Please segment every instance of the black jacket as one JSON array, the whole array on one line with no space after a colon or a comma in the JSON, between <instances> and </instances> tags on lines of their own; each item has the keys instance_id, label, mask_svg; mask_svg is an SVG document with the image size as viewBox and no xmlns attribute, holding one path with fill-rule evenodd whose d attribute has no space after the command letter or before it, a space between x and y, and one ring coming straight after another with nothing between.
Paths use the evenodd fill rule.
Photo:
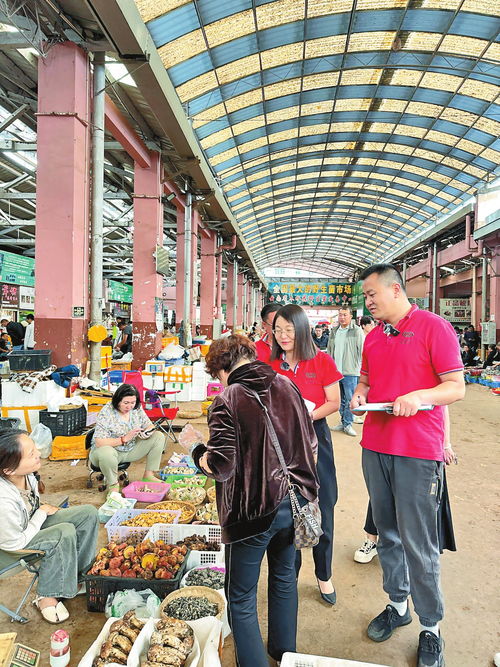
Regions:
<instances>
[{"instance_id":1,"label":"black jacket","mask_svg":"<svg viewBox=\"0 0 500 667\"><path fill-rule=\"evenodd\" d=\"M204 452L208 451L207 462L216 481L216 496L223 543L231 543L265 532L271 524L280 503L289 491L265 422L263 410L249 390L257 392L262 402L267 408L281 447L290 476L300 494L308 500L317 498L318 481L314 459L317 441L311 418L296 386L287 378L279 375L266 364L256 361L238 368L230 374L227 388L214 400L208 419L210 438L206 446L200 444L192 454L197 465Z\"/></svg>"},{"instance_id":2,"label":"black jacket","mask_svg":"<svg viewBox=\"0 0 500 667\"><path fill-rule=\"evenodd\" d=\"M317 347L321 350L325 350L327 348L329 340L329 336L328 332L323 332L323 333L320 338L316 337L315 333L312 334L312 337L313 341Z\"/></svg>"},{"instance_id":3,"label":"black jacket","mask_svg":"<svg viewBox=\"0 0 500 667\"><path fill-rule=\"evenodd\" d=\"M6 326L6 330L10 337L12 342L12 346L18 346L23 344L25 333L25 329L21 323L17 322L10 321Z\"/></svg>"}]
</instances>

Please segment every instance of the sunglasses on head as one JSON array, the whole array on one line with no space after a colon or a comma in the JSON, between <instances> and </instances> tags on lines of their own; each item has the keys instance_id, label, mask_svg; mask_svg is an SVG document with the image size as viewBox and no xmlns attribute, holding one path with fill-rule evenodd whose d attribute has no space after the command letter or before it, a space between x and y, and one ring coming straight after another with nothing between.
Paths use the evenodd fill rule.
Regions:
<instances>
[{"instance_id":1,"label":"sunglasses on head","mask_svg":"<svg viewBox=\"0 0 500 667\"><path fill-rule=\"evenodd\" d=\"M383 331L387 336L398 336L401 332L398 330L390 324L389 323L385 323Z\"/></svg>"}]
</instances>

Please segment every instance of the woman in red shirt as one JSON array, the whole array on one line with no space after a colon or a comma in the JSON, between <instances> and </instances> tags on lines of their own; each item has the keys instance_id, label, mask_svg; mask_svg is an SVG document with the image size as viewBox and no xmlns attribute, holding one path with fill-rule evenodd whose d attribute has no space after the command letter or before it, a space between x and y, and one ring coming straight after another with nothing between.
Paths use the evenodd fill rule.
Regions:
<instances>
[{"instance_id":1,"label":"woman in red shirt","mask_svg":"<svg viewBox=\"0 0 500 667\"><path fill-rule=\"evenodd\" d=\"M336 601L336 592L331 581L333 548L333 515L338 493L332 442L329 428L325 418L339 409L340 400L339 381L342 377L331 356L317 349L313 342L309 322L305 311L298 305L287 305L277 312L274 322L271 366L277 373L287 376L295 383L304 399L312 404L310 411L318 441L318 454L317 469L320 482L319 501L322 517L322 526L323 534L318 545L313 548L315 571L321 596L324 601L333 605ZM301 552L297 551L296 568L298 574L301 564Z\"/></svg>"}]
</instances>

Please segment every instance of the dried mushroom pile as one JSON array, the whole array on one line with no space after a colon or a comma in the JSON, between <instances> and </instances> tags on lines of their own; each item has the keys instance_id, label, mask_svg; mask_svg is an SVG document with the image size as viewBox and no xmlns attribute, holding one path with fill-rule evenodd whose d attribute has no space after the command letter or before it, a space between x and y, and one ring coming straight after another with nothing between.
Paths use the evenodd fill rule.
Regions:
<instances>
[{"instance_id":1,"label":"dried mushroom pile","mask_svg":"<svg viewBox=\"0 0 500 667\"><path fill-rule=\"evenodd\" d=\"M159 621L151 637L150 646L147 655L148 661L143 663L143 667L183 667L192 650L194 643L194 635L192 629L184 621L174 618L167 617Z\"/></svg>"},{"instance_id":2,"label":"dried mushroom pile","mask_svg":"<svg viewBox=\"0 0 500 667\"><path fill-rule=\"evenodd\" d=\"M182 541L177 542L177 546L184 546L194 551L203 551L216 552L220 551L220 543L213 541L207 541L205 537L200 535L194 535L185 537Z\"/></svg>"},{"instance_id":3,"label":"dried mushroom pile","mask_svg":"<svg viewBox=\"0 0 500 667\"><path fill-rule=\"evenodd\" d=\"M98 656L93 659L93 667L103 667L112 662L125 665L133 645L144 625L135 615L134 611L129 611L124 615L123 619L117 621L111 625L108 637L102 645Z\"/></svg>"},{"instance_id":4,"label":"dried mushroom pile","mask_svg":"<svg viewBox=\"0 0 500 667\"><path fill-rule=\"evenodd\" d=\"M125 542L121 544L110 543L99 551L95 561L88 573L90 575L131 578L158 579L174 579L186 556L188 549L185 545L169 545L161 540L154 542L147 540L137 545L130 545Z\"/></svg>"},{"instance_id":5,"label":"dried mushroom pile","mask_svg":"<svg viewBox=\"0 0 500 667\"><path fill-rule=\"evenodd\" d=\"M205 568L194 569L189 572L186 578L185 582L187 586L205 586L217 590L223 589L225 580L225 572L220 570L205 567Z\"/></svg>"},{"instance_id":6,"label":"dried mushroom pile","mask_svg":"<svg viewBox=\"0 0 500 667\"><path fill-rule=\"evenodd\" d=\"M170 601L166 606L164 611L169 616L187 621L203 618L209 616L215 616L220 612L217 604L209 601L206 597L198 596L187 596L178 597Z\"/></svg>"}]
</instances>

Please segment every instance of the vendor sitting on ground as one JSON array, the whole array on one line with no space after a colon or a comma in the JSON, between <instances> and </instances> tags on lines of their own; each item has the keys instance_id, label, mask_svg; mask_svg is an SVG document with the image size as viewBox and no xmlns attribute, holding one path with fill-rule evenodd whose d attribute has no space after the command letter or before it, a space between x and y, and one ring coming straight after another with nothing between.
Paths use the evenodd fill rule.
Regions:
<instances>
[{"instance_id":1,"label":"vendor sitting on ground","mask_svg":"<svg viewBox=\"0 0 500 667\"><path fill-rule=\"evenodd\" d=\"M154 426L142 408L139 393L135 386L128 384L123 384L118 387L111 401L103 407L97 418L90 456L90 462L95 466L99 467L106 479L109 492L119 490L118 475L118 464L122 462L132 462L147 457L143 481L148 482L162 481L155 476L155 471L159 470L162 455L165 445L165 436L161 433L154 430Z\"/></svg>"},{"instance_id":2,"label":"vendor sitting on ground","mask_svg":"<svg viewBox=\"0 0 500 667\"><path fill-rule=\"evenodd\" d=\"M59 598L69 599L86 592L84 585L79 585L79 578L86 573L95 556L98 527L97 509L93 506L85 505L63 509L46 504L40 504L38 484L34 474L41 466L40 454L33 441L24 430L4 429L0 431L0 514L3 518L0 534L0 548L7 551L30 549L45 551L45 556L40 560L38 586L38 597L32 602L48 623L59 623L69 618L69 613Z\"/></svg>"}]
</instances>

